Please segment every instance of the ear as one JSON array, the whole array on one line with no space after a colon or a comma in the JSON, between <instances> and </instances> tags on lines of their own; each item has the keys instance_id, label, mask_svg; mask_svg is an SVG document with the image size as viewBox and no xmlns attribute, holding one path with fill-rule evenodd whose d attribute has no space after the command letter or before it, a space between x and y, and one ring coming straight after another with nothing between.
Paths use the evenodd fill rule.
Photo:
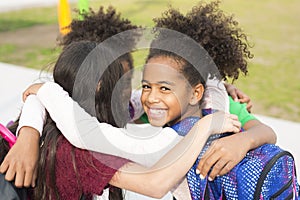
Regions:
<instances>
[{"instance_id":1,"label":"ear","mask_svg":"<svg viewBox=\"0 0 300 200\"><path fill-rule=\"evenodd\" d=\"M200 83L198 84L195 86L194 86L192 90L193 90L192 96L190 100L190 105L195 105L199 103L199 102L202 98L204 91L204 86Z\"/></svg>"}]
</instances>

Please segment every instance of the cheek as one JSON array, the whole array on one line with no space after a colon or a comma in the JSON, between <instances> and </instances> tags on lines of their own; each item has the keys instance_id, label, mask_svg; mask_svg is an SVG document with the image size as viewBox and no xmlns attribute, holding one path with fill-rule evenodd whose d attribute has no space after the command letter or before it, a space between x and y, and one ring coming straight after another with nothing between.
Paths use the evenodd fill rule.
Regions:
<instances>
[{"instance_id":1,"label":"cheek","mask_svg":"<svg viewBox=\"0 0 300 200\"><path fill-rule=\"evenodd\" d=\"M167 101L169 105L170 108L175 112L181 112L181 110L185 108L187 106L188 102L187 103L188 95L186 94L176 94L169 98L166 98L165 101Z\"/></svg>"},{"instance_id":2,"label":"cheek","mask_svg":"<svg viewBox=\"0 0 300 200\"><path fill-rule=\"evenodd\" d=\"M181 103L179 101L178 97L176 95L172 94L168 95L165 95L163 99L164 104L168 106L169 109L174 111L180 109L181 107Z\"/></svg>"},{"instance_id":3,"label":"cheek","mask_svg":"<svg viewBox=\"0 0 300 200\"><path fill-rule=\"evenodd\" d=\"M144 105L147 98L147 96L145 92L142 92L140 99L142 104L143 105Z\"/></svg>"}]
</instances>

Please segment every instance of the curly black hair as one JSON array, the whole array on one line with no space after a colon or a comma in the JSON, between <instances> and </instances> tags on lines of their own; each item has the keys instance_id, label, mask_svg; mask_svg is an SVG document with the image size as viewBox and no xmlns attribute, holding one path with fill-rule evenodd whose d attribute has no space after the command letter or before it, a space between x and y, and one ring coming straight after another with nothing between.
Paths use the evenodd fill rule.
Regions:
<instances>
[{"instance_id":1,"label":"curly black hair","mask_svg":"<svg viewBox=\"0 0 300 200\"><path fill-rule=\"evenodd\" d=\"M71 21L70 27L71 31L67 34L61 37L58 42L60 46L64 47L75 41L81 41L86 40L95 42L100 43L113 36L125 31L138 29L140 27L132 24L130 20L123 18L121 18L121 14L117 12L114 7L110 6L105 10L102 5L97 12L93 11L91 8L86 12L80 12L79 10L75 10L82 19L75 19ZM138 30L125 36L126 37L122 36L123 42L125 44L131 49L135 49L134 48L139 37ZM124 60L129 62L130 69L133 67L133 60L130 53L128 53L120 57L120 61Z\"/></svg>"},{"instance_id":2,"label":"curly black hair","mask_svg":"<svg viewBox=\"0 0 300 200\"><path fill-rule=\"evenodd\" d=\"M232 81L238 79L240 72L246 75L248 71L247 66L248 65L247 60L253 58L253 56L249 49L250 47L247 37L243 30L238 26L238 22L234 20L232 15L228 16L219 8L220 1L215 1L207 4L201 1L195 6L185 15L178 10L171 7L163 13L161 17L153 19L156 27L174 30L182 33L192 38L204 48L212 58L219 70L222 79L232 78Z\"/></svg>"}]
</instances>

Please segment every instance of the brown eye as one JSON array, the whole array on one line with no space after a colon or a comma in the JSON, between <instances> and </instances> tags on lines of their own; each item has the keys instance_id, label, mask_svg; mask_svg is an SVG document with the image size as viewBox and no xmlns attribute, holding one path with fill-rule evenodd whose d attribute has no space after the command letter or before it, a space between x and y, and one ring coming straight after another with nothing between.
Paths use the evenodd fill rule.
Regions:
<instances>
[{"instance_id":1,"label":"brown eye","mask_svg":"<svg viewBox=\"0 0 300 200\"><path fill-rule=\"evenodd\" d=\"M150 86L148 85L142 85L142 89L150 89Z\"/></svg>"},{"instance_id":2,"label":"brown eye","mask_svg":"<svg viewBox=\"0 0 300 200\"><path fill-rule=\"evenodd\" d=\"M165 87L161 87L161 90L164 91L170 91L170 88Z\"/></svg>"}]
</instances>

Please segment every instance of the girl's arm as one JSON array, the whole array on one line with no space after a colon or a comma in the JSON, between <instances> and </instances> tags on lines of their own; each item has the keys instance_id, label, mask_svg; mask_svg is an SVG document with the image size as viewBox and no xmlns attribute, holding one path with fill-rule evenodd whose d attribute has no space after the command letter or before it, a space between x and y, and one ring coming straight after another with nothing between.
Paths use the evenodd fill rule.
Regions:
<instances>
[{"instance_id":1,"label":"girl's arm","mask_svg":"<svg viewBox=\"0 0 300 200\"><path fill-rule=\"evenodd\" d=\"M22 109L22 114L19 119L19 127L17 130L16 135L18 135L18 138L16 142L5 157L0 167L0 173L5 173L5 179L9 181L15 180L14 182L17 187L27 187L35 185L36 174L36 170L37 162L39 154L39 143L40 133L42 132L45 115L45 111L44 107L40 104L39 100L35 96L31 96L26 99Z\"/></svg>"},{"instance_id":2,"label":"girl's arm","mask_svg":"<svg viewBox=\"0 0 300 200\"><path fill-rule=\"evenodd\" d=\"M185 175L194 163L207 139L212 133L228 132L235 132L239 131L240 124L237 120L236 116L232 115L228 115L225 119L222 127L212 121L221 119L217 117L224 117L224 115L220 113L214 113L216 114L209 115L201 119L191 130L185 138L170 151L149 170L133 164L127 165L121 168L115 175L110 182L109 184L156 198L161 198L177 184Z\"/></svg>"},{"instance_id":3,"label":"girl's arm","mask_svg":"<svg viewBox=\"0 0 300 200\"><path fill-rule=\"evenodd\" d=\"M34 84L27 89L24 93L23 101L29 94L36 94L41 103L45 106L51 117L56 123L56 125L70 143L77 147L98 152L117 156L125 158L146 166L151 166L178 142L182 137L178 136L176 132L170 128L156 128L149 125L134 126L129 124L126 129L122 128L117 128L105 123L99 123L97 119L91 116L83 109L56 83L49 82L44 84Z\"/></svg>"}]
</instances>

